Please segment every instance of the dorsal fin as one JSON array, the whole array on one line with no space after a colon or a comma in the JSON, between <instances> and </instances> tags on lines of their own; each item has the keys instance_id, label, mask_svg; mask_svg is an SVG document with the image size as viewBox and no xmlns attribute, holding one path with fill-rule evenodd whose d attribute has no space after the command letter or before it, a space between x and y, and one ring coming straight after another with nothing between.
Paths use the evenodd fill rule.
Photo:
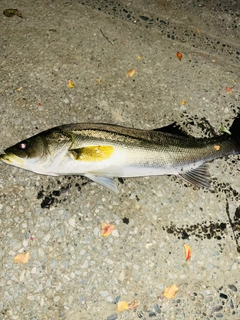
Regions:
<instances>
[{"instance_id":1,"label":"dorsal fin","mask_svg":"<svg viewBox=\"0 0 240 320\"><path fill-rule=\"evenodd\" d=\"M175 122L171 124L170 125L159 128L153 129L153 131L158 131L172 134L186 137L190 137L190 135L186 132Z\"/></svg>"}]
</instances>

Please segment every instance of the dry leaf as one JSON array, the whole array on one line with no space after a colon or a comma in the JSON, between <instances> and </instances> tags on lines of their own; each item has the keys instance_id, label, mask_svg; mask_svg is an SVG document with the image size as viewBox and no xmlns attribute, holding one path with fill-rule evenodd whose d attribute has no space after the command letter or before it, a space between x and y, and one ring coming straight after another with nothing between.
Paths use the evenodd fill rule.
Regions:
<instances>
[{"instance_id":1,"label":"dry leaf","mask_svg":"<svg viewBox=\"0 0 240 320\"><path fill-rule=\"evenodd\" d=\"M14 259L14 262L17 263L22 263L24 264L28 262L30 254L28 253L30 252L25 252L27 253L22 253L17 255Z\"/></svg>"},{"instance_id":2,"label":"dry leaf","mask_svg":"<svg viewBox=\"0 0 240 320\"><path fill-rule=\"evenodd\" d=\"M186 244L184 244L184 248L185 256L186 261L190 259L191 257L192 251L190 246Z\"/></svg>"},{"instance_id":3,"label":"dry leaf","mask_svg":"<svg viewBox=\"0 0 240 320\"><path fill-rule=\"evenodd\" d=\"M23 18L22 13L17 9L5 9L3 12L4 15L8 17L11 17L15 15L20 16L18 17Z\"/></svg>"},{"instance_id":4,"label":"dry leaf","mask_svg":"<svg viewBox=\"0 0 240 320\"><path fill-rule=\"evenodd\" d=\"M129 304L128 305L129 310L132 309L136 308L139 304L136 303L136 299L134 299L134 301Z\"/></svg>"},{"instance_id":5,"label":"dry leaf","mask_svg":"<svg viewBox=\"0 0 240 320\"><path fill-rule=\"evenodd\" d=\"M219 149L220 151L220 146L218 145L214 145L214 149L218 151Z\"/></svg>"},{"instance_id":6,"label":"dry leaf","mask_svg":"<svg viewBox=\"0 0 240 320\"><path fill-rule=\"evenodd\" d=\"M136 71L135 69L130 69L126 74L127 77L131 77L135 75Z\"/></svg>"},{"instance_id":7,"label":"dry leaf","mask_svg":"<svg viewBox=\"0 0 240 320\"><path fill-rule=\"evenodd\" d=\"M108 236L112 233L114 229L114 225L113 224L103 223L101 227L101 234L103 237L107 237Z\"/></svg>"},{"instance_id":8,"label":"dry leaf","mask_svg":"<svg viewBox=\"0 0 240 320\"><path fill-rule=\"evenodd\" d=\"M126 310L130 309L129 308L129 306L127 302L123 301L119 301L117 305L117 310L120 312Z\"/></svg>"},{"instance_id":9,"label":"dry leaf","mask_svg":"<svg viewBox=\"0 0 240 320\"><path fill-rule=\"evenodd\" d=\"M134 299L134 301L130 303L128 303L124 301L119 301L117 305L117 309L119 312L127 310L130 310L136 308L139 304L136 303L136 299Z\"/></svg>"},{"instance_id":10,"label":"dry leaf","mask_svg":"<svg viewBox=\"0 0 240 320\"><path fill-rule=\"evenodd\" d=\"M197 29L197 33L200 33L202 31L199 29Z\"/></svg>"},{"instance_id":11,"label":"dry leaf","mask_svg":"<svg viewBox=\"0 0 240 320\"><path fill-rule=\"evenodd\" d=\"M69 88L74 88L75 86L72 80L68 80L68 84Z\"/></svg>"},{"instance_id":12,"label":"dry leaf","mask_svg":"<svg viewBox=\"0 0 240 320\"><path fill-rule=\"evenodd\" d=\"M174 298L176 294L179 290L178 286L174 284L175 285L170 286L165 288L165 290L163 294L166 298L170 299Z\"/></svg>"},{"instance_id":13,"label":"dry leaf","mask_svg":"<svg viewBox=\"0 0 240 320\"><path fill-rule=\"evenodd\" d=\"M138 57L138 60L140 60L142 59L141 55L138 55L137 59Z\"/></svg>"},{"instance_id":14,"label":"dry leaf","mask_svg":"<svg viewBox=\"0 0 240 320\"><path fill-rule=\"evenodd\" d=\"M185 105L186 103L185 99L184 101L183 99L181 102L181 105Z\"/></svg>"},{"instance_id":15,"label":"dry leaf","mask_svg":"<svg viewBox=\"0 0 240 320\"><path fill-rule=\"evenodd\" d=\"M180 52L176 52L178 53L176 54L178 59L181 61L182 59L182 54Z\"/></svg>"},{"instance_id":16,"label":"dry leaf","mask_svg":"<svg viewBox=\"0 0 240 320\"><path fill-rule=\"evenodd\" d=\"M232 89L230 87L226 87L226 91L230 93L231 95L232 93Z\"/></svg>"},{"instance_id":17,"label":"dry leaf","mask_svg":"<svg viewBox=\"0 0 240 320\"><path fill-rule=\"evenodd\" d=\"M20 87L16 90L19 91L23 90L22 89L22 87Z\"/></svg>"}]
</instances>

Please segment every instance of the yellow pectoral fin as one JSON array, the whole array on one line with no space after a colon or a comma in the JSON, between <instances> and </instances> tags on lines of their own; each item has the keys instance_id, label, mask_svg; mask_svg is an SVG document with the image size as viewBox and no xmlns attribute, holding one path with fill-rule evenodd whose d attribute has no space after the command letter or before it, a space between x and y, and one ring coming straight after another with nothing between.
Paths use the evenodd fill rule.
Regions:
<instances>
[{"instance_id":1,"label":"yellow pectoral fin","mask_svg":"<svg viewBox=\"0 0 240 320\"><path fill-rule=\"evenodd\" d=\"M85 147L77 149L71 150L71 151L74 155L76 159L76 160L85 161L100 161L108 159L113 153L114 151L114 147L110 146L87 146L89 147Z\"/></svg>"}]
</instances>

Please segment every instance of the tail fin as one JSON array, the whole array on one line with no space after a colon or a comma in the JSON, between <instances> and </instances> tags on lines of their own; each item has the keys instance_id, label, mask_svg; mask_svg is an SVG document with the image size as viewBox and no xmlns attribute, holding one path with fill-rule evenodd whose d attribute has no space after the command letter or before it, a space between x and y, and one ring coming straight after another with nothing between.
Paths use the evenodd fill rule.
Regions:
<instances>
[{"instance_id":1,"label":"tail fin","mask_svg":"<svg viewBox=\"0 0 240 320\"><path fill-rule=\"evenodd\" d=\"M230 131L234 138L238 140L239 144L240 142L240 113L235 119L233 122L231 128L230 126Z\"/></svg>"}]
</instances>

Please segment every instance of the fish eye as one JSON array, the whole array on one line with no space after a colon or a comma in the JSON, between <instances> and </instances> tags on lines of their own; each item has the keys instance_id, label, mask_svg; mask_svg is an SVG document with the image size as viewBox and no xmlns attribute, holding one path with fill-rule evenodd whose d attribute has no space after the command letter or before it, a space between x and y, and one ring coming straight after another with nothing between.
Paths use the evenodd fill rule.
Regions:
<instances>
[{"instance_id":1,"label":"fish eye","mask_svg":"<svg viewBox=\"0 0 240 320\"><path fill-rule=\"evenodd\" d=\"M25 141L21 141L23 142L20 142L18 146L20 150L26 150L27 148L27 142Z\"/></svg>"}]
</instances>

